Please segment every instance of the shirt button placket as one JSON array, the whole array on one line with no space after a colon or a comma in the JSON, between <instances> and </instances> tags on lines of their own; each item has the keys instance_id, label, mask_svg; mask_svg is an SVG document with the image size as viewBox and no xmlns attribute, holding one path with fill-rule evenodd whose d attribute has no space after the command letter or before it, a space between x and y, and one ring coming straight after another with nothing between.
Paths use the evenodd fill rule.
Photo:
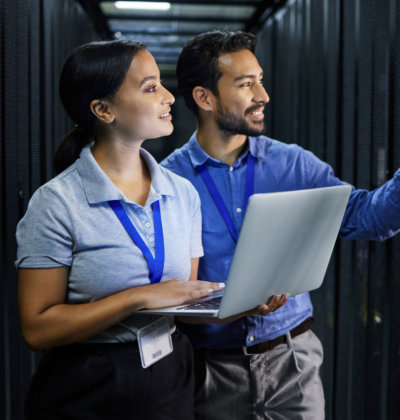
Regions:
<instances>
[{"instance_id":1,"label":"shirt button placket","mask_svg":"<svg viewBox=\"0 0 400 420\"><path fill-rule=\"evenodd\" d=\"M232 195L232 205L235 216L235 224L239 223L240 224L242 209L241 207L237 206L236 197L237 193L236 188L236 183L237 185L235 178L236 174L235 173L235 167L230 165L229 170L229 175L231 187Z\"/></svg>"}]
</instances>

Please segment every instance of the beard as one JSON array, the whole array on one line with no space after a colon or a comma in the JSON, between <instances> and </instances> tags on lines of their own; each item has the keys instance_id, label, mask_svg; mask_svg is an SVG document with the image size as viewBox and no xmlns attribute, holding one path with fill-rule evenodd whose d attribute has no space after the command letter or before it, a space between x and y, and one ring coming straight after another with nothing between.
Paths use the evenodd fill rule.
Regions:
<instances>
[{"instance_id":1,"label":"beard","mask_svg":"<svg viewBox=\"0 0 400 420\"><path fill-rule=\"evenodd\" d=\"M240 134L248 136L259 136L265 132L265 125L263 120L258 122L254 122L253 124L258 125L253 127L246 121L244 117L239 116L222 108L222 106L218 102L216 121L218 128L229 136L234 135ZM258 107L253 107L246 110L246 113L250 112L260 106L256 106Z\"/></svg>"}]
</instances>

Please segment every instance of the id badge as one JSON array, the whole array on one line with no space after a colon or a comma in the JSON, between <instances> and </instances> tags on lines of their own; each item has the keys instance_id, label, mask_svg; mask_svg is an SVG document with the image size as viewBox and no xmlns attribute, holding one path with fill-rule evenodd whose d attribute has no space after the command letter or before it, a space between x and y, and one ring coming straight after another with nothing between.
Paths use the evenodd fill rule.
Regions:
<instances>
[{"instance_id":1,"label":"id badge","mask_svg":"<svg viewBox=\"0 0 400 420\"><path fill-rule=\"evenodd\" d=\"M140 352L142 367L147 368L173 351L173 347L169 323L167 317L163 317L146 326L137 331L137 339Z\"/></svg>"}]
</instances>

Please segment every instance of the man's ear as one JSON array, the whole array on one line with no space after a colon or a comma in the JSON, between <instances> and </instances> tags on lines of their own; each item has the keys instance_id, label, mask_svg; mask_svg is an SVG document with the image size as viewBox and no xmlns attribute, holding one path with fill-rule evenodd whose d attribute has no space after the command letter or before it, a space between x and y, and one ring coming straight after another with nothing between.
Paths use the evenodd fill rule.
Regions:
<instances>
[{"instance_id":1,"label":"man's ear","mask_svg":"<svg viewBox=\"0 0 400 420\"><path fill-rule=\"evenodd\" d=\"M115 114L113 113L109 103L105 100L95 99L90 102L90 109L91 111L95 116L97 118L102 122L106 124L109 124L113 122L115 118Z\"/></svg>"},{"instance_id":2,"label":"man's ear","mask_svg":"<svg viewBox=\"0 0 400 420\"><path fill-rule=\"evenodd\" d=\"M193 88L192 95L195 102L199 108L205 111L213 111L215 107L215 96L210 90L200 86L197 86Z\"/></svg>"}]
</instances>

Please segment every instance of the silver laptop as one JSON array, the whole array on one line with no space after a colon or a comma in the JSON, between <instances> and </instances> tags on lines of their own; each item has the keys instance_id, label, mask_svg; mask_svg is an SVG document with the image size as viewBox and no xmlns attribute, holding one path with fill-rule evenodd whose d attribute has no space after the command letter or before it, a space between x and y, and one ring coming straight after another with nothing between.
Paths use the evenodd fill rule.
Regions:
<instances>
[{"instance_id":1,"label":"silver laptop","mask_svg":"<svg viewBox=\"0 0 400 420\"><path fill-rule=\"evenodd\" d=\"M212 296L172 307L139 311L149 313L185 316L200 316L224 318L252 309L263 303L267 303L273 295L288 293L292 296L316 289L322 284L344 214L351 191L351 185L341 185L332 187L262 194L254 194L250 198L224 291L215 293Z\"/></svg>"}]
</instances>

